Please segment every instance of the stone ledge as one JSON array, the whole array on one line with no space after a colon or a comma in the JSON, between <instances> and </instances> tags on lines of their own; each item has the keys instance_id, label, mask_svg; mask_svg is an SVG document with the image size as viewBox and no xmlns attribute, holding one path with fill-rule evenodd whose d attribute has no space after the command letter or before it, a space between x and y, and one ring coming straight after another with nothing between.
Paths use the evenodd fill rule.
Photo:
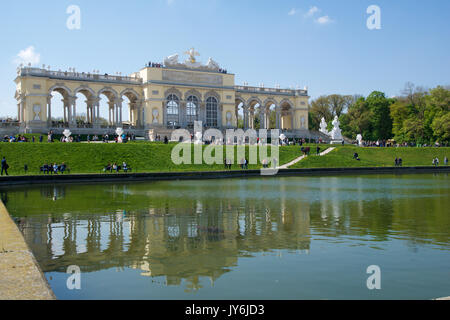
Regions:
<instances>
[{"instance_id":1,"label":"stone ledge","mask_svg":"<svg viewBox=\"0 0 450 320\"><path fill-rule=\"evenodd\" d=\"M0 300L54 300L55 297L35 259L33 254L24 240L23 236L10 216L3 203L0 200Z\"/></svg>"},{"instance_id":2,"label":"stone ledge","mask_svg":"<svg viewBox=\"0 0 450 320\"><path fill-rule=\"evenodd\" d=\"M316 175L322 176L333 175L377 174L400 174L423 173L450 173L450 166L434 167L366 167L344 168L321 168L299 169L280 169L276 175L262 175L260 170L209 171L189 172L163 172L147 173L93 174L47 175L23 176L16 176L0 177L0 186L26 185L35 184L81 183L125 182L148 181L177 180L221 179L240 178L265 177L305 176Z\"/></svg>"}]
</instances>

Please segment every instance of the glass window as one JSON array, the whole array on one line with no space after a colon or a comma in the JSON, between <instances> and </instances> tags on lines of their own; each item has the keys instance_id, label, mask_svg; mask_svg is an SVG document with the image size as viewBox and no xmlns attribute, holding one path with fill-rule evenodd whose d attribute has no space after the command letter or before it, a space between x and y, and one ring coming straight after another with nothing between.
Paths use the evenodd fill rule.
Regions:
<instances>
[{"instance_id":1,"label":"glass window","mask_svg":"<svg viewBox=\"0 0 450 320\"><path fill-rule=\"evenodd\" d=\"M175 127L179 125L179 100L177 96L172 94L167 97L167 126L171 127Z\"/></svg>"},{"instance_id":2,"label":"glass window","mask_svg":"<svg viewBox=\"0 0 450 320\"><path fill-rule=\"evenodd\" d=\"M209 127L217 127L218 125L218 102L216 98L212 97L211 97L207 99L206 104L206 126Z\"/></svg>"},{"instance_id":3,"label":"glass window","mask_svg":"<svg viewBox=\"0 0 450 320\"><path fill-rule=\"evenodd\" d=\"M198 121L198 98L194 96L189 96L187 100L186 109L187 121L187 125L190 127L194 125L194 121Z\"/></svg>"}]
</instances>

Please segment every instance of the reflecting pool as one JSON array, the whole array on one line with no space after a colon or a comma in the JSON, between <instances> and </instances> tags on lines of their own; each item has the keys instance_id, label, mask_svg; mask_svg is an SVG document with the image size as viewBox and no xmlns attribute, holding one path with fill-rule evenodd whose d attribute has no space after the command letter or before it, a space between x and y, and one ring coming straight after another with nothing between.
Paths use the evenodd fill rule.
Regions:
<instances>
[{"instance_id":1,"label":"reflecting pool","mask_svg":"<svg viewBox=\"0 0 450 320\"><path fill-rule=\"evenodd\" d=\"M450 181L447 174L418 174L414 175L383 175L271 178L102 184L40 186L1 188L1 197L25 237L58 299L430 299L450 295ZM377 265L381 270L381 290L369 290L367 267ZM69 290L67 268L74 265L81 269L81 290Z\"/></svg>"}]
</instances>

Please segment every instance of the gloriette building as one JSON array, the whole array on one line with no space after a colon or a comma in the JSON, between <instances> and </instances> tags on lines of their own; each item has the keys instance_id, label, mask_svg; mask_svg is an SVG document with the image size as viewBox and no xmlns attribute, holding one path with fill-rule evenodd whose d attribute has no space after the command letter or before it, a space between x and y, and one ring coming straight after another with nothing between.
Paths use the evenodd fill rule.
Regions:
<instances>
[{"instance_id":1,"label":"gloriette building","mask_svg":"<svg viewBox=\"0 0 450 320\"><path fill-rule=\"evenodd\" d=\"M127 76L80 72L54 71L44 68L20 67L15 81L18 116L18 131L22 133L45 133L52 130L57 134L67 128L74 134L99 134L112 133L120 126L127 132L131 132L142 136L170 134L173 129L183 128L193 130L194 121L202 121L205 128L216 128L222 130L230 128L255 129L281 129L289 137L311 137L308 127L308 89L299 90L235 85L235 75L224 70L211 58L205 65L195 60L198 53L193 48L187 52L188 60L179 63L177 54L166 58L162 64L149 63L139 71ZM55 119L52 115L53 109L51 101L53 92L59 92L63 98L64 119ZM128 97L129 122L122 121L124 97ZM107 99L109 114L100 114L100 99ZM80 93L87 99L82 111L77 102ZM80 120L79 114L84 114L84 120Z\"/></svg>"}]
</instances>

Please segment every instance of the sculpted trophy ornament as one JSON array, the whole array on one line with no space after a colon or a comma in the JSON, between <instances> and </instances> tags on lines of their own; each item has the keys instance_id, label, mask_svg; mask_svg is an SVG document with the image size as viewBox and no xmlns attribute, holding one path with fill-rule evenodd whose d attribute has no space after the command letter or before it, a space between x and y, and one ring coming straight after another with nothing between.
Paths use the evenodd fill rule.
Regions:
<instances>
[{"instance_id":1,"label":"sculpted trophy ornament","mask_svg":"<svg viewBox=\"0 0 450 320\"><path fill-rule=\"evenodd\" d=\"M189 60L188 60L191 64L195 64L196 62L196 58L194 57L199 56L201 55L196 51L194 50L196 49L192 48L191 49L185 52L185 54L189 56Z\"/></svg>"},{"instance_id":2,"label":"sculpted trophy ornament","mask_svg":"<svg viewBox=\"0 0 450 320\"><path fill-rule=\"evenodd\" d=\"M201 63L202 62L197 61L196 57L201 55L193 47L189 50L183 53L189 56L184 63L179 63L179 54L175 54L167 57L164 60L164 65L168 67L192 68L196 68L201 69L207 71L211 70L216 71L220 71L220 65L210 57L206 65Z\"/></svg>"},{"instance_id":3,"label":"sculpted trophy ornament","mask_svg":"<svg viewBox=\"0 0 450 320\"><path fill-rule=\"evenodd\" d=\"M40 118L41 106L39 105L34 105L33 107L33 111L35 115L34 114L34 119L32 120L36 121L40 121L42 119Z\"/></svg>"},{"instance_id":4,"label":"sculpted trophy ornament","mask_svg":"<svg viewBox=\"0 0 450 320\"><path fill-rule=\"evenodd\" d=\"M158 109L153 109L152 116L153 114L153 124L158 124L158 121L159 113Z\"/></svg>"},{"instance_id":5,"label":"sculpted trophy ornament","mask_svg":"<svg viewBox=\"0 0 450 320\"><path fill-rule=\"evenodd\" d=\"M232 114L231 112L227 112L226 116L227 122L227 126L230 127L232 126Z\"/></svg>"}]
</instances>

